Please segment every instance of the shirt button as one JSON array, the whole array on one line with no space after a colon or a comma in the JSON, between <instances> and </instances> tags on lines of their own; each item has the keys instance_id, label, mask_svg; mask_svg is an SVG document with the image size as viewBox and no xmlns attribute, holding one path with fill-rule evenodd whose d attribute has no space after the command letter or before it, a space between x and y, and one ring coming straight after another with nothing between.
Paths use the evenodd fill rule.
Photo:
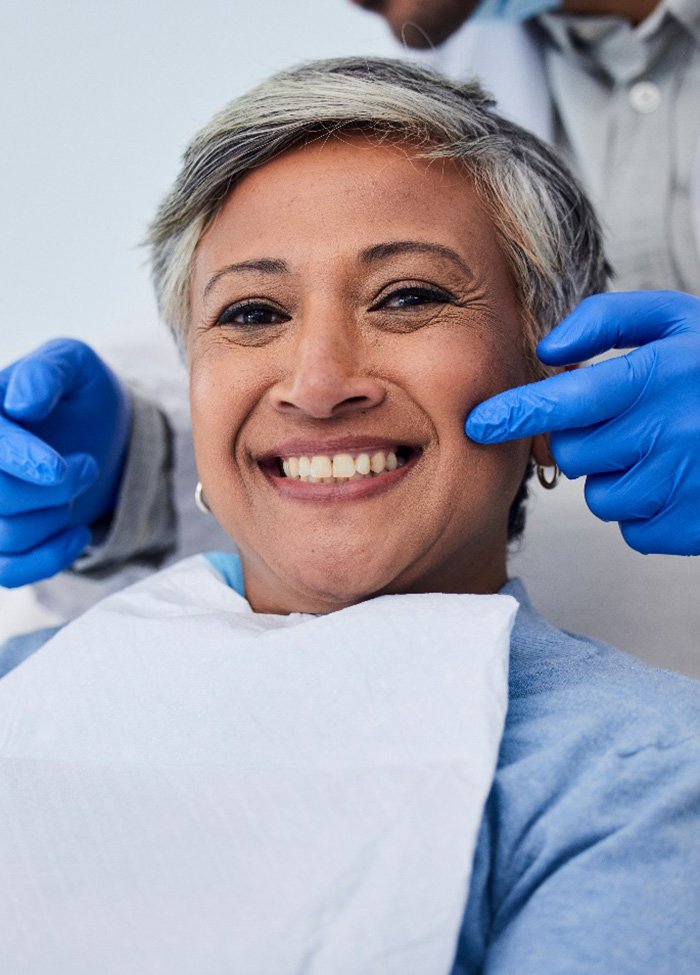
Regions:
<instances>
[{"instance_id":1,"label":"shirt button","mask_svg":"<svg viewBox=\"0 0 700 975\"><path fill-rule=\"evenodd\" d=\"M652 113L657 110L661 103L662 97L660 89L656 84L646 81L640 81L632 86L629 91L629 100L634 110L642 114L647 114Z\"/></svg>"},{"instance_id":2,"label":"shirt button","mask_svg":"<svg viewBox=\"0 0 700 975\"><path fill-rule=\"evenodd\" d=\"M575 40L587 44L591 44L598 40L607 30L607 24L603 24L590 17L591 23L576 23L571 29L571 33Z\"/></svg>"}]
</instances>

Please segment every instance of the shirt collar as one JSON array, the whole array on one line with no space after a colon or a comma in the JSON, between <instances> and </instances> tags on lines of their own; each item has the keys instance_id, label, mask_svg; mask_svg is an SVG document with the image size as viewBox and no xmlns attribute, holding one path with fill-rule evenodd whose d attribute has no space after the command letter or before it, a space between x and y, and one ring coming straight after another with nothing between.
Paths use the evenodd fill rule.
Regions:
<instances>
[{"instance_id":1,"label":"shirt collar","mask_svg":"<svg viewBox=\"0 0 700 975\"><path fill-rule=\"evenodd\" d=\"M511 642L511 652L515 659L527 661L527 671L548 673L555 662L561 659L562 653L570 654L570 641L562 647L562 633L543 619L534 608L523 583L519 578L511 578L500 591L500 594L513 596L519 604ZM235 608L240 612L248 612L253 618L257 616L245 598L242 566L238 555L230 552L209 552L204 557L220 576L223 582L237 593L240 598ZM278 625L294 625L297 619L313 615L294 613L284 616L259 616L268 621L274 619L278 621ZM512 668L511 679L511 690L516 693L518 689L516 674L522 673L522 668Z\"/></svg>"},{"instance_id":2,"label":"shirt collar","mask_svg":"<svg viewBox=\"0 0 700 975\"><path fill-rule=\"evenodd\" d=\"M615 82L626 83L642 75L648 68L665 41L668 26L675 24L690 35L700 47L700 0L663 0L640 25L634 26L623 17L579 15L553 12L541 15L537 21L544 34L554 46L585 67L601 70Z\"/></svg>"},{"instance_id":3,"label":"shirt collar","mask_svg":"<svg viewBox=\"0 0 700 975\"><path fill-rule=\"evenodd\" d=\"M688 32L694 39L696 44L700 47L700 0L666 0L669 12L686 28Z\"/></svg>"}]
</instances>

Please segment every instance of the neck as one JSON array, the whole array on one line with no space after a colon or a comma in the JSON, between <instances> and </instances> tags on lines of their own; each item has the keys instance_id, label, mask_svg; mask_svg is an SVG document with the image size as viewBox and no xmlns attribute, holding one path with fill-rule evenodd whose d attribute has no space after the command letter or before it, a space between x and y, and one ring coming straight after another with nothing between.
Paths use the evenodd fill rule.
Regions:
<instances>
[{"instance_id":1,"label":"neck","mask_svg":"<svg viewBox=\"0 0 700 975\"><path fill-rule=\"evenodd\" d=\"M658 5L661 0L564 0L559 9L569 13L594 16L613 15L625 18L635 25L640 23L649 16Z\"/></svg>"},{"instance_id":2,"label":"neck","mask_svg":"<svg viewBox=\"0 0 700 975\"><path fill-rule=\"evenodd\" d=\"M350 582L340 591L331 592L320 579L294 580L294 584L285 583L254 555L246 554L239 543L239 550L245 581L245 596L255 613L282 615L297 613L325 615L382 595L423 593L484 594L497 593L507 581L505 542L500 552L467 561L466 565L450 566L414 580L399 578L375 591L367 591L358 579L354 588Z\"/></svg>"}]
</instances>

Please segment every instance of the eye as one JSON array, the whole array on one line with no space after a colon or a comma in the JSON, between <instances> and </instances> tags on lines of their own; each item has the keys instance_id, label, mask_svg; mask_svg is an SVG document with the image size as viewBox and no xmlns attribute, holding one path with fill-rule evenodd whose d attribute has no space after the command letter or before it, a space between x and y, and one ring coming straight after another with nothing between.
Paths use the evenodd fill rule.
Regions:
<instances>
[{"instance_id":1,"label":"eye","mask_svg":"<svg viewBox=\"0 0 700 975\"><path fill-rule=\"evenodd\" d=\"M437 287L421 285L411 285L402 287L393 291L384 297L371 310L388 309L409 309L432 304L444 304L452 300L452 296L447 292Z\"/></svg>"},{"instance_id":2,"label":"eye","mask_svg":"<svg viewBox=\"0 0 700 975\"><path fill-rule=\"evenodd\" d=\"M231 305L224 309L216 320L216 324L229 326L236 325L250 328L270 326L280 324L289 320L289 316L270 305L265 303L249 301Z\"/></svg>"}]
</instances>

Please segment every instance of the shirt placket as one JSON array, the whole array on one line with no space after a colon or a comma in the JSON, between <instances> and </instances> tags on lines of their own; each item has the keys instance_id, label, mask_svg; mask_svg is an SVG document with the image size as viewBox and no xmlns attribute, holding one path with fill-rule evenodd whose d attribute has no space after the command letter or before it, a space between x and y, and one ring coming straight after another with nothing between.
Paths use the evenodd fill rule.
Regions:
<instances>
[{"instance_id":1,"label":"shirt placket","mask_svg":"<svg viewBox=\"0 0 700 975\"><path fill-rule=\"evenodd\" d=\"M647 32L635 31L626 21L577 17L546 17L545 30L549 37L544 56L558 119L558 142L585 184L603 223L608 256L616 273L610 286L622 290L665 287L697 291L700 286L700 268L689 203L693 148L700 137L700 112L690 106L699 85L694 73L699 57L691 37L668 13L662 12Z\"/></svg>"}]
</instances>

